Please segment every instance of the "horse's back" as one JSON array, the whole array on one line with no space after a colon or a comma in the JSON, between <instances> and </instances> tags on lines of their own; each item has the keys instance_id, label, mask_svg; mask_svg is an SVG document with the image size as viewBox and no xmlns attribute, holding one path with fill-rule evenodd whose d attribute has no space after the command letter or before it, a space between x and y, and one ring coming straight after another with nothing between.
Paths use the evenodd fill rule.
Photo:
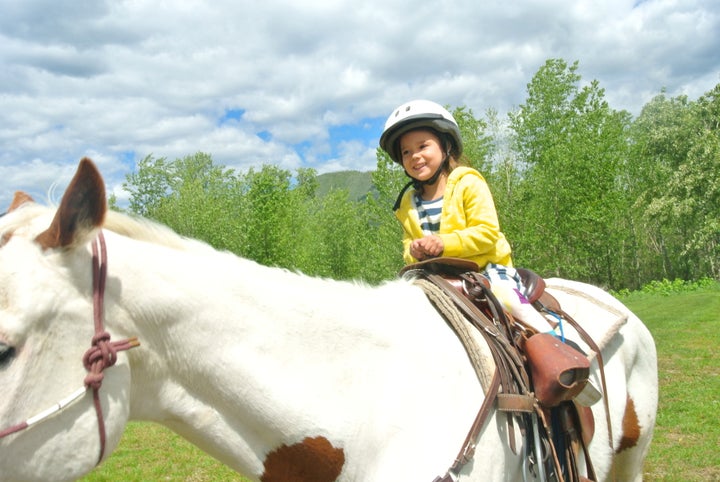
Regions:
<instances>
[{"instance_id":1,"label":"horse's back","mask_svg":"<svg viewBox=\"0 0 720 482\"><path fill-rule=\"evenodd\" d=\"M591 455L595 464L610 470L610 458L614 458L614 475L617 480L642 480L642 464L648 452L654 429L658 399L657 353L651 333L638 317L609 293L595 286L568 280L554 278L546 280L547 289L560 303L561 307L594 339L601 351L601 357L594 359L594 380L598 387L603 387L597 362L600 358L603 362L612 430L612 450L607 442L608 436L605 409L601 401L593 406L597 427L595 439L591 445ZM570 338L579 337L571 327L564 326ZM601 475L600 479L613 476L610 472ZM596 463L606 458L608 463ZM581 343L590 352L590 347Z\"/></svg>"}]
</instances>

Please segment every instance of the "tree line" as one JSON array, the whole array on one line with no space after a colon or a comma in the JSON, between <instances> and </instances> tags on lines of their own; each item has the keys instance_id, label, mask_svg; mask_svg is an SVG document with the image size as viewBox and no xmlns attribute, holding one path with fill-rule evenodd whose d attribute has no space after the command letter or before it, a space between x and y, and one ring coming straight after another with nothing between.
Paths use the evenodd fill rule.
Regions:
<instances>
[{"instance_id":1,"label":"tree line","mask_svg":"<svg viewBox=\"0 0 720 482\"><path fill-rule=\"evenodd\" d=\"M597 80L583 85L577 62L570 64L561 59L549 59L528 83L526 101L502 120L492 108L479 117L463 105L451 109L462 130L466 161L484 174L493 192L503 230L513 246L515 265L533 269L543 275L575 279L614 289L635 289L653 280L720 278L720 84L694 101L684 96L669 98L662 91L646 104L635 119L627 111L611 109ZM270 164L241 173L214 163L210 154L198 153L174 161L147 156L128 177L123 185L130 194L128 211L163 222L185 236L202 239L219 249L228 250L266 265L286 267L312 275L341 279L360 279L374 284L394 277L402 266L400 229L391 208L407 177L379 148L376 169L372 172L373 194L357 201L345 189L336 189L323 196L318 196L318 174L312 169L302 168L293 173Z\"/></svg>"}]
</instances>

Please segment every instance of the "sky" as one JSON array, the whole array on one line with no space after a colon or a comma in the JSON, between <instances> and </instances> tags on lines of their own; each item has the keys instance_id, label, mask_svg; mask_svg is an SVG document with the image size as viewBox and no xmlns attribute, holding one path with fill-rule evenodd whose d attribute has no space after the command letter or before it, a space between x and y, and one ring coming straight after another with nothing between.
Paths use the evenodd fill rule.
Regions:
<instances>
[{"instance_id":1,"label":"sky","mask_svg":"<svg viewBox=\"0 0 720 482\"><path fill-rule=\"evenodd\" d=\"M527 85L546 60L559 57L570 63L578 60L583 85L597 79L611 108L639 115L643 105L663 91L670 97L686 95L693 101L720 83L720 3L716 0L515 0L511 1L455 0L305 0L299 1L259 0L0 0L0 212L4 211L16 190L26 191L42 202L58 202L80 159L87 155L99 166L108 188L122 204L128 197L121 185L146 155L172 160L201 152L210 154L216 164L242 171L268 163L292 171L308 166L320 173L342 170L374 170L377 144L386 118L396 106L413 99L429 99L450 107L467 106L479 117L492 108L503 118L527 99Z\"/></svg>"}]
</instances>

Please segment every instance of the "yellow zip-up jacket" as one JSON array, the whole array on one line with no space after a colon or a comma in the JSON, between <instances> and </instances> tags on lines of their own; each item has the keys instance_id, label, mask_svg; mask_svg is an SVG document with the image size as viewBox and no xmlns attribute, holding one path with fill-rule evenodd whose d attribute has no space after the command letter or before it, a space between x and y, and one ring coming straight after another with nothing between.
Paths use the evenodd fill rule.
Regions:
<instances>
[{"instance_id":1,"label":"yellow zip-up jacket","mask_svg":"<svg viewBox=\"0 0 720 482\"><path fill-rule=\"evenodd\" d=\"M497 214L492 195L484 178L477 170L461 165L450 172L444 193L439 235L445 247L442 256L463 258L474 261L482 270L489 262L507 266L512 266L511 247L500 229ZM418 261L410 253L410 245L412 241L423 237L418 213L412 198L416 192L410 188L403 196L399 206L395 213L403 228L403 256L407 265Z\"/></svg>"}]
</instances>

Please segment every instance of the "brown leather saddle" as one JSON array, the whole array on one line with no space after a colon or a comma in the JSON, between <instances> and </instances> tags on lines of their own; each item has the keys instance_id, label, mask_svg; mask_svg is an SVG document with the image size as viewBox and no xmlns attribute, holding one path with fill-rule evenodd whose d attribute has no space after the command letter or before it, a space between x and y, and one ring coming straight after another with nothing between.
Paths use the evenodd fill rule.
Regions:
<instances>
[{"instance_id":1,"label":"brown leather saddle","mask_svg":"<svg viewBox=\"0 0 720 482\"><path fill-rule=\"evenodd\" d=\"M581 355L571 348L562 346L561 342L553 340L551 335L537 335L516 323L492 294L489 280L482 275L478 265L472 261L455 258L435 258L406 266L399 274L412 277L421 276L441 286L452 297L462 296L479 310L464 309L466 316L482 316L477 310L492 320L511 342L504 344L503 350L517 350L517 356L524 361L525 369L531 384L538 390L546 382L541 381L543 376L528 359L533 350L540 360L563 364L562 355L547 347L548 343L563 349L566 356L574 357L574 362ZM552 401L548 404L538 403L538 410L546 430L546 444L550 444L557 471L563 474L558 480L572 481L589 480L579 475L576 462L581 447L585 452L590 480L596 478L586 447L594 433L594 420L591 409L569 402L583 387L579 385L569 396L567 391L556 395L550 391ZM546 285L544 279L532 270L519 268L518 272L525 288L524 295L538 311L550 310L554 313L563 313L559 303L551 294L545 291ZM500 386L504 388L512 384L505 378ZM555 451L558 444L566 448ZM476 327L486 322L475 321ZM498 398L498 403L502 405L504 399ZM589 366L585 357L585 367ZM528 345L528 340L534 341Z\"/></svg>"},{"instance_id":2,"label":"brown leather saddle","mask_svg":"<svg viewBox=\"0 0 720 482\"><path fill-rule=\"evenodd\" d=\"M415 270L423 270L438 274L446 279L454 286L462 292L462 275L468 273L479 273L480 269L476 262L459 258L442 257L440 258L434 258L407 265L400 270L400 276ZM555 298L545 291L546 285L544 279L532 270L523 268L517 268L516 270L522 279L525 290L524 294L529 301L534 305L539 302L550 308L555 308L559 309L559 304ZM489 281L483 277L489 288Z\"/></svg>"}]
</instances>

